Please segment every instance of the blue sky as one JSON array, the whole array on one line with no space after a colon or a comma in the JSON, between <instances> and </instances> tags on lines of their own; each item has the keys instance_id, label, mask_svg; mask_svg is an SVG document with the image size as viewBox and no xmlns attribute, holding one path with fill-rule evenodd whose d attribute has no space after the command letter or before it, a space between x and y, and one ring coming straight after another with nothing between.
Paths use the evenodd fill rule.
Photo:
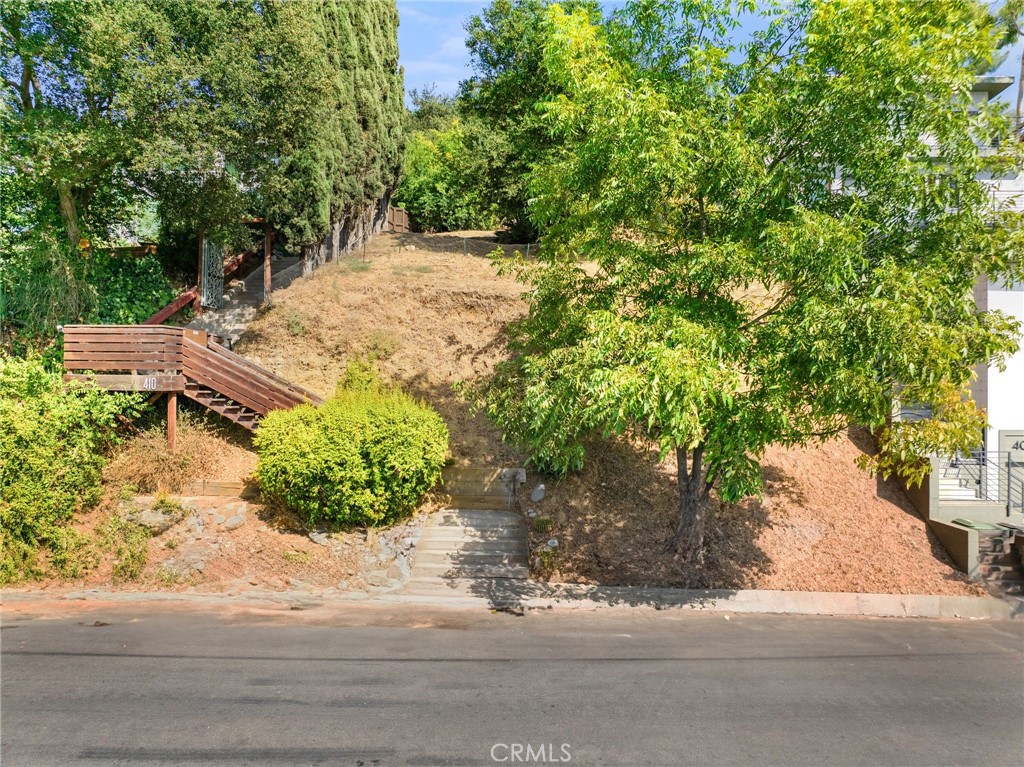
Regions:
<instances>
[{"instance_id":1,"label":"blue sky","mask_svg":"<svg viewBox=\"0 0 1024 767\"><path fill-rule=\"evenodd\" d=\"M405 82L407 90L435 82L440 92L455 93L459 82L469 76L469 59L465 44L464 22L472 15L478 13L490 3L475 0L460 2L424 2L413 0L397 0L400 23L398 33L400 60L405 69Z\"/></svg>"},{"instance_id":2,"label":"blue sky","mask_svg":"<svg viewBox=\"0 0 1024 767\"><path fill-rule=\"evenodd\" d=\"M464 23L472 15L480 12L490 3L477 0L449 0L445 2L432 2L421 0L397 0L400 22L398 33L401 64L405 67L405 82L407 90L434 83L441 92L454 94L460 81L469 77L469 57L465 45ZM1016 77L1019 70L1020 45L1013 52L995 74L1003 74ZM1016 88L1008 88L1001 97L1008 99L1015 98ZM606 3L606 7L622 3Z\"/></svg>"}]
</instances>

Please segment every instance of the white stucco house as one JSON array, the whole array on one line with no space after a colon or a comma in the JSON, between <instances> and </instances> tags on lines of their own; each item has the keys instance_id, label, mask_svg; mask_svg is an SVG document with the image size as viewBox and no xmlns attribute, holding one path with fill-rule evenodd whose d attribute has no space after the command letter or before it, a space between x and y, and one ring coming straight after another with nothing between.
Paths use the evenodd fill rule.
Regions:
<instances>
[{"instance_id":1,"label":"white stucco house","mask_svg":"<svg viewBox=\"0 0 1024 767\"><path fill-rule=\"evenodd\" d=\"M1011 458L1024 463L1024 350L1008 359L1005 370L989 367L979 367L973 389L975 401L988 414L989 426L986 430L982 447L989 454L1008 454ZM983 277L975 289L975 300L979 308L985 310L998 310L1017 319L1024 325L1024 284L991 283ZM982 179L990 188L994 208L1024 211L1024 176L1016 175L1011 177L987 178ZM975 104L984 103L1009 87L1014 82L1012 77L979 77L972 95Z\"/></svg>"}]
</instances>

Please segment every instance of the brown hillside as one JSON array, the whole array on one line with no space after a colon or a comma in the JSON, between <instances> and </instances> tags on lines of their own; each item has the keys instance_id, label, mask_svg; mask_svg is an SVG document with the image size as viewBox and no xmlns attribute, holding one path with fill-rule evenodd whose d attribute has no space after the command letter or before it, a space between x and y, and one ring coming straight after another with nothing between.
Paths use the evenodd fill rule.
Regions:
<instances>
[{"instance_id":1,"label":"brown hillside","mask_svg":"<svg viewBox=\"0 0 1024 767\"><path fill-rule=\"evenodd\" d=\"M767 484L764 502L749 501L719 510L717 526L712 531L708 569L702 573L684 573L666 551L676 512L672 461L658 465L653 447L624 440L593 445L585 472L549 486L545 501L532 505L552 526L534 537L559 539L558 557L543 569L553 579L575 582L836 591L955 594L982 593L953 568L943 550L897 486L865 477L852 463L859 450L869 447L862 434L803 450L770 449L763 460ZM238 344L238 352L323 395L330 395L350 360L360 355L375 358L383 374L435 405L452 431L452 455L457 462L484 465L519 464L524 457L501 443L498 434L482 415L473 416L451 386L486 375L503 354L503 326L523 313L522 285L497 276L486 255L499 246L487 232L429 235L379 235L364 256L326 267L274 295L274 306L255 321Z\"/></svg>"}]
</instances>

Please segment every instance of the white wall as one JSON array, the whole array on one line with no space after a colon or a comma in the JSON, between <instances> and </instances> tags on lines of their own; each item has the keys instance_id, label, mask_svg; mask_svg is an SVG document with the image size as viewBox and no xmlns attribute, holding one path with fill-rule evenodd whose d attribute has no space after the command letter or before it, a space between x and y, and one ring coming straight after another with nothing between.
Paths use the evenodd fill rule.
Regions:
<instances>
[{"instance_id":1,"label":"white wall","mask_svg":"<svg viewBox=\"0 0 1024 767\"><path fill-rule=\"evenodd\" d=\"M986 441L987 451L998 451L998 430L1024 430L1024 349L1008 359L1004 372L994 367L989 368L987 397L989 428ZM988 310L999 310L1008 315L1014 317L1024 325L1024 284L1011 287L989 284L987 294Z\"/></svg>"}]
</instances>

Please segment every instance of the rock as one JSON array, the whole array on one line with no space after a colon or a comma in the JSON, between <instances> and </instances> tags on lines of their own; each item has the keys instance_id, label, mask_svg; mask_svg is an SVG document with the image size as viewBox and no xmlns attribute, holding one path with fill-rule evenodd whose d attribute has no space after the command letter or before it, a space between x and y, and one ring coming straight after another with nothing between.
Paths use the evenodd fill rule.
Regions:
<instances>
[{"instance_id":1,"label":"rock","mask_svg":"<svg viewBox=\"0 0 1024 767\"><path fill-rule=\"evenodd\" d=\"M350 576L350 577L355 575L356 573L357 572L353 569L349 569L347 572L347 575Z\"/></svg>"},{"instance_id":2,"label":"rock","mask_svg":"<svg viewBox=\"0 0 1024 767\"><path fill-rule=\"evenodd\" d=\"M539 502L543 500L545 496L545 485L542 483L535 487L531 494L531 500L534 502Z\"/></svg>"},{"instance_id":3,"label":"rock","mask_svg":"<svg viewBox=\"0 0 1024 767\"><path fill-rule=\"evenodd\" d=\"M167 512L150 509L143 509L127 515L127 520L150 530L154 536L159 535L171 528L183 518L183 512Z\"/></svg>"},{"instance_id":4,"label":"rock","mask_svg":"<svg viewBox=\"0 0 1024 767\"><path fill-rule=\"evenodd\" d=\"M389 578L386 571L376 570L370 572L365 576L365 580L368 585L372 587L383 587L388 585Z\"/></svg>"},{"instance_id":5,"label":"rock","mask_svg":"<svg viewBox=\"0 0 1024 767\"><path fill-rule=\"evenodd\" d=\"M538 512L534 509L528 509L527 514L528 518L533 519L534 519L538 516Z\"/></svg>"},{"instance_id":6,"label":"rock","mask_svg":"<svg viewBox=\"0 0 1024 767\"><path fill-rule=\"evenodd\" d=\"M411 537L406 537L402 539L401 544L403 548L408 549L412 548L415 543L414 539Z\"/></svg>"},{"instance_id":7,"label":"rock","mask_svg":"<svg viewBox=\"0 0 1024 767\"><path fill-rule=\"evenodd\" d=\"M329 543L329 537L325 533L319 532L311 532L307 535L313 542L326 547Z\"/></svg>"},{"instance_id":8,"label":"rock","mask_svg":"<svg viewBox=\"0 0 1024 767\"><path fill-rule=\"evenodd\" d=\"M192 563L192 568L197 571L202 572L205 570L205 562L201 560L197 560Z\"/></svg>"},{"instance_id":9,"label":"rock","mask_svg":"<svg viewBox=\"0 0 1024 767\"><path fill-rule=\"evenodd\" d=\"M241 515L237 515L227 519L224 525L225 530L233 530L243 525L244 523L244 519Z\"/></svg>"},{"instance_id":10,"label":"rock","mask_svg":"<svg viewBox=\"0 0 1024 767\"><path fill-rule=\"evenodd\" d=\"M338 590L347 590L348 586L348 581L344 580L340 580L337 586Z\"/></svg>"},{"instance_id":11,"label":"rock","mask_svg":"<svg viewBox=\"0 0 1024 767\"><path fill-rule=\"evenodd\" d=\"M547 544L550 549L554 549L558 548L559 543L558 540L553 538L548 540Z\"/></svg>"},{"instance_id":12,"label":"rock","mask_svg":"<svg viewBox=\"0 0 1024 767\"><path fill-rule=\"evenodd\" d=\"M219 514L214 517L214 523L220 525L218 524L222 524L225 520L225 517L221 514Z\"/></svg>"},{"instance_id":13,"label":"rock","mask_svg":"<svg viewBox=\"0 0 1024 767\"><path fill-rule=\"evenodd\" d=\"M388 577L397 581L401 581L410 577L411 573L404 559L402 560L398 560L389 566L387 573Z\"/></svg>"}]
</instances>

